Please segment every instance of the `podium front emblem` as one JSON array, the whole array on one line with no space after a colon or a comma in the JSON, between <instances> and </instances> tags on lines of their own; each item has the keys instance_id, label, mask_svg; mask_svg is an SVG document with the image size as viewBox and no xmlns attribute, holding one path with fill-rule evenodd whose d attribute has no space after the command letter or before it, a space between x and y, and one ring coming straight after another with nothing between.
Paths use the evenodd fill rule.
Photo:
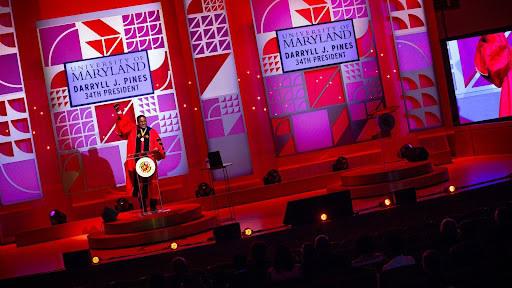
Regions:
<instances>
[{"instance_id":1,"label":"podium front emblem","mask_svg":"<svg viewBox=\"0 0 512 288\"><path fill-rule=\"evenodd\" d=\"M139 176L147 178L148 177L152 176L156 170L156 165L153 159L152 159L148 157L141 157L136 163L136 171Z\"/></svg>"}]
</instances>

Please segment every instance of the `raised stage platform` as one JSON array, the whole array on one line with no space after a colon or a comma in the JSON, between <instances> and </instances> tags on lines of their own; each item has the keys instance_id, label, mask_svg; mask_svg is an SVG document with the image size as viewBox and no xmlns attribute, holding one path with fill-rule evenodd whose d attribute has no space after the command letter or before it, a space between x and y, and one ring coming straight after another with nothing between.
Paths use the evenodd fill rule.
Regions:
<instances>
[{"instance_id":1,"label":"raised stage platform","mask_svg":"<svg viewBox=\"0 0 512 288\"><path fill-rule=\"evenodd\" d=\"M197 204L187 204L189 205L169 206L164 206L164 212L158 212L148 215L141 215L139 210L132 211L119 214L118 221L103 224L104 228L102 232L97 232L89 234L87 238L91 249L114 249L144 245L182 238L212 229L219 224L215 215L203 214L201 210L201 206Z\"/></svg>"},{"instance_id":2,"label":"raised stage platform","mask_svg":"<svg viewBox=\"0 0 512 288\"><path fill-rule=\"evenodd\" d=\"M420 162L414 162L400 161L379 165L375 165L359 168L349 170L340 174L341 184L329 187L327 191L332 192L344 190L350 190L353 199L364 198L371 198L389 194L395 191L410 188L422 189L440 184L449 181L449 175L447 167L434 167L430 161Z\"/></svg>"},{"instance_id":3,"label":"raised stage platform","mask_svg":"<svg viewBox=\"0 0 512 288\"><path fill-rule=\"evenodd\" d=\"M380 204L389 191L413 185L417 187L418 200L445 196L448 185L455 185L460 193L465 188L510 177L512 170L512 155L497 155L454 159L453 163L443 166L432 166L429 162L411 163L393 163L372 167L357 168L340 172L330 172L305 179L299 179L268 186L261 186L236 191L231 195L222 194L210 199L196 199L210 204L200 205L196 203L176 203L168 206L172 211L141 218L137 211L119 214L118 221L104 225L99 217L17 234L20 248L15 244L0 246L0 267L0 279L53 271L63 269L62 253L84 249L92 249L92 254L101 258L102 263L140 257L151 254L169 253L169 240L178 241L180 249L205 245L213 241L212 228L218 224L218 220L229 214L233 215L242 228L249 227L257 233L269 233L276 230L289 229L281 224L288 201L322 195L341 188L350 188L354 195L353 203L354 211L361 213L370 213L381 210ZM221 207L226 207L226 203L234 204L233 209L214 209ZM373 194L366 194L371 190L377 191ZM383 190L375 189L380 186Z\"/></svg>"}]
</instances>

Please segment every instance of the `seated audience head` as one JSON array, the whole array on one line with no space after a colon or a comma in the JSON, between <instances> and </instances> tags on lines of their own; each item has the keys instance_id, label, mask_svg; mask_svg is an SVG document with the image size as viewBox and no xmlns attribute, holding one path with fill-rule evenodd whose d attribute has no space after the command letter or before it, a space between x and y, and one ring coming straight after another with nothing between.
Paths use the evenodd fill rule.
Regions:
<instances>
[{"instance_id":1,"label":"seated audience head","mask_svg":"<svg viewBox=\"0 0 512 288\"><path fill-rule=\"evenodd\" d=\"M447 241L451 243L455 243L457 239L458 235L458 230L457 223L454 219L450 218L444 218L440 224L440 235L443 241Z\"/></svg>"},{"instance_id":2,"label":"seated audience head","mask_svg":"<svg viewBox=\"0 0 512 288\"><path fill-rule=\"evenodd\" d=\"M314 246L315 250L319 253L328 252L330 249L330 244L328 236L323 234L319 234L321 235L316 236L314 242Z\"/></svg>"},{"instance_id":3,"label":"seated audience head","mask_svg":"<svg viewBox=\"0 0 512 288\"><path fill-rule=\"evenodd\" d=\"M499 207L495 210L494 219L498 227L503 228L508 228L512 226L512 208L510 204L505 206Z\"/></svg>"}]
</instances>

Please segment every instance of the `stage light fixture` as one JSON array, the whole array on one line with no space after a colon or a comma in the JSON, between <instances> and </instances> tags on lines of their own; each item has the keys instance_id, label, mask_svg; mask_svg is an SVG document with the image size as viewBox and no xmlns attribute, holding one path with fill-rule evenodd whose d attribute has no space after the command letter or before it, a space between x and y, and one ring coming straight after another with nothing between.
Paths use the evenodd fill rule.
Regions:
<instances>
[{"instance_id":1,"label":"stage light fixture","mask_svg":"<svg viewBox=\"0 0 512 288\"><path fill-rule=\"evenodd\" d=\"M96 256L92 257L92 263L94 264L98 264L100 262L100 258Z\"/></svg>"},{"instance_id":2,"label":"stage light fixture","mask_svg":"<svg viewBox=\"0 0 512 288\"><path fill-rule=\"evenodd\" d=\"M263 181L264 185L268 185L280 183L282 180L281 176L278 170L276 169L272 169L267 172L268 173L264 176Z\"/></svg>"},{"instance_id":3,"label":"stage light fixture","mask_svg":"<svg viewBox=\"0 0 512 288\"><path fill-rule=\"evenodd\" d=\"M449 193L454 193L456 191L456 187L454 185L450 185L448 189Z\"/></svg>"},{"instance_id":4,"label":"stage light fixture","mask_svg":"<svg viewBox=\"0 0 512 288\"><path fill-rule=\"evenodd\" d=\"M332 170L333 172L338 171L340 171L348 169L349 167L348 159L346 157L342 156L339 156L335 161L332 166Z\"/></svg>"},{"instance_id":5,"label":"stage light fixture","mask_svg":"<svg viewBox=\"0 0 512 288\"><path fill-rule=\"evenodd\" d=\"M244 232L244 235L248 237L252 235L253 234L253 230L250 228L245 228L243 234Z\"/></svg>"},{"instance_id":6,"label":"stage light fixture","mask_svg":"<svg viewBox=\"0 0 512 288\"><path fill-rule=\"evenodd\" d=\"M383 202L384 206L387 207L391 207L392 203L391 199L390 198L386 198Z\"/></svg>"},{"instance_id":7,"label":"stage light fixture","mask_svg":"<svg viewBox=\"0 0 512 288\"><path fill-rule=\"evenodd\" d=\"M405 144L400 148L399 153L399 157L403 159L407 159L411 155L414 148L415 147L411 144Z\"/></svg>"},{"instance_id":8,"label":"stage light fixture","mask_svg":"<svg viewBox=\"0 0 512 288\"><path fill-rule=\"evenodd\" d=\"M176 250L178 248L178 244L176 242L172 242L170 245L170 247L172 250Z\"/></svg>"},{"instance_id":9,"label":"stage light fixture","mask_svg":"<svg viewBox=\"0 0 512 288\"><path fill-rule=\"evenodd\" d=\"M423 147L414 147L413 145L409 144L404 144L400 149L398 153L400 158L405 159L410 162L414 162L425 161L429 159L429 153L427 149Z\"/></svg>"},{"instance_id":10,"label":"stage light fixture","mask_svg":"<svg viewBox=\"0 0 512 288\"><path fill-rule=\"evenodd\" d=\"M105 223L108 223L113 222L117 220L118 211L115 210L109 207L105 207L102 214L102 218Z\"/></svg>"},{"instance_id":11,"label":"stage light fixture","mask_svg":"<svg viewBox=\"0 0 512 288\"><path fill-rule=\"evenodd\" d=\"M414 162L425 161L429 159L429 153L427 149L423 147L415 147L413 148L411 156L405 159L410 162Z\"/></svg>"},{"instance_id":12,"label":"stage light fixture","mask_svg":"<svg viewBox=\"0 0 512 288\"><path fill-rule=\"evenodd\" d=\"M196 198L205 197L212 196L210 195L215 195L215 191L214 190L209 184L205 182L201 182L198 186L195 193L196 193Z\"/></svg>"},{"instance_id":13,"label":"stage light fixture","mask_svg":"<svg viewBox=\"0 0 512 288\"><path fill-rule=\"evenodd\" d=\"M64 213L57 209L50 210L49 217L51 225L55 225L67 223L67 217Z\"/></svg>"},{"instance_id":14,"label":"stage light fixture","mask_svg":"<svg viewBox=\"0 0 512 288\"><path fill-rule=\"evenodd\" d=\"M134 207L132 203L126 198L120 198L116 200L115 210L119 212L124 212L129 211L134 209Z\"/></svg>"},{"instance_id":15,"label":"stage light fixture","mask_svg":"<svg viewBox=\"0 0 512 288\"><path fill-rule=\"evenodd\" d=\"M326 213L322 213L320 216L321 221L326 221L328 219L328 215Z\"/></svg>"}]
</instances>

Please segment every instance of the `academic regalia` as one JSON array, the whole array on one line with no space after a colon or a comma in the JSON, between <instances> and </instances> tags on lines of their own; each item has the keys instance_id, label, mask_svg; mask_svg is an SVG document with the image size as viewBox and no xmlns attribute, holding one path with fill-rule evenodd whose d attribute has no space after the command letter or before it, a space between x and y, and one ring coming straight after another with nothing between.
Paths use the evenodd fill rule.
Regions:
<instances>
[{"instance_id":1,"label":"academic regalia","mask_svg":"<svg viewBox=\"0 0 512 288\"><path fill-rule=\"evenodd\" d=\"M137 177L135 169L135 163L141 157L134 158L132 155L136 153L150 152L154 151L154 153L148 153L147 156L151 158L156 162L161 159L165 158L165 152L158 134L155 130L147 126L145 130L139 128L135 123L123 115L118 113L118 118L116 124L116 129L119 136L123 139L127 139L127 159L125 163L126 177L126 188L128 192L132 193L133 197L139 197L138 192ZM149 199L159 199L158 190L154 187L157 180L153 175L150 179L155 180L143 184L143 195L143 199L147 198L149 191Z\"/></svg>"},{"instance_id":2,"label":"academic regalia","mask_svg":"<svg viewBox=\"0 0 512 288\"><path fill-rule=\"evenodd\" d=\"M475 56L475 66L477 71L498 88L501 88L499 113L499 117L512 116L512 49L509 45L504 33L496 33L482 36L481 37L477 45Z\"/></svg>"}]
</instances>

